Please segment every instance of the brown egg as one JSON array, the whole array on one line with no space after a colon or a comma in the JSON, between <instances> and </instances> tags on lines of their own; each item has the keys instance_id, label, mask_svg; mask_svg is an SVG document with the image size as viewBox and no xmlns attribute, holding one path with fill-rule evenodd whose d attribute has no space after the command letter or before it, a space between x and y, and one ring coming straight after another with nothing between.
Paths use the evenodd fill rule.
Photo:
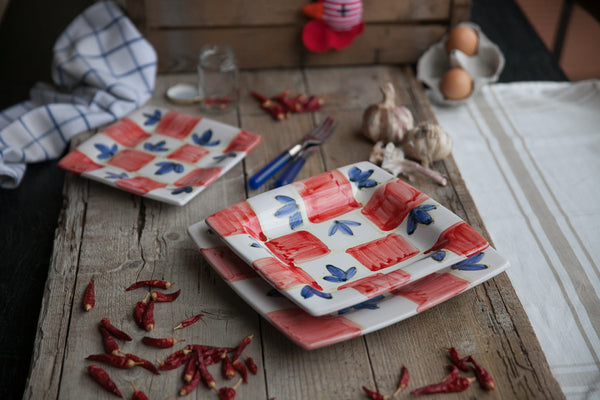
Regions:
<instances>
[{"instance_id":1,"label":"brown egg","mask_svg":"<svg viewBox=\"0 0 600 400\"><path fill-rule=\"evenodd\" d=\"M440 89L444 97L451 100L461 100L467 98L471 94L473 87L473 81L469 74L463 68L451 68L444 74L440 83Z\"/></svg>"},{"instance_id":2,"label":"brown egg","mask_svg":"<svg viewBox=\"0 0 600 400\"><path fill-rule=\"evenodd\" d=\"M476 54L478 49L478 37L477 32L472 28L464 25L460 25L455 27L448 33L445 44L445 49L449 54L452 50L457 49L470 56Z\"/></svg>"}]
</instances>

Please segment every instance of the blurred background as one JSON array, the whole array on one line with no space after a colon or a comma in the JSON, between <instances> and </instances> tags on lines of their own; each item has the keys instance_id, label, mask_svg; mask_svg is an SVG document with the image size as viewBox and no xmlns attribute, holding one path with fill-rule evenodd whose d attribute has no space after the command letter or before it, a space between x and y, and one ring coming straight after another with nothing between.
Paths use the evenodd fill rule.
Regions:
<instances>
[{"instance_id":1,"label":"blurred background","mask_svg":"<svg viewBox=\"0 0 600 400\"><path fill-rule=\"evenodd\" d=\"M90 0L62 0L58 1L36 0L0 0L0 92L0 108L4 108L28 97L28 91L37 80L50 81L50 63L53 44L60 33L71 20L94 1ZM600 0L514 0L545 45L550 50L557 56L560 65L568 78L573 81L600 77ZM494 1L484 0L473 0L472 18L474 22L498 11ZM502 34L509 36L519 34L511 31L511 24L507 22L506 29ZM505 0L497 3L505 3L502 7L509 7L513 0ZM562 44L562 51L557 54L554 50L557 45ZM564 29L560 29L562 21Z\"/></svg>"}]
</instances>

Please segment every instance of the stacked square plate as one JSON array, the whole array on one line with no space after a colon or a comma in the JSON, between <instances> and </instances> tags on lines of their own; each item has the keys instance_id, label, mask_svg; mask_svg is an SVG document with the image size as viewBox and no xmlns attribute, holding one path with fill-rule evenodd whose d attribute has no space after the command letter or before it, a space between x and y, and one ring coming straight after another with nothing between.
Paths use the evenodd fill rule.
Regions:
<instances>
[{"instance_id":1,"label":"stacked square plate","mask_svg":"<svg viewBox=\"0 0 600 400\"><path fill-rule=\"evenodd\" d=\"M364 162L350 165L269 191L227 208L190 227L189 232L208 262L223 279L258 312L298 345L307 349L313 349L374 331L423 311L464 291L498 274L508 266L508 262L491 248L484 238L452 212L408 184L370 163Z\"/></svg>"}]
</instances>

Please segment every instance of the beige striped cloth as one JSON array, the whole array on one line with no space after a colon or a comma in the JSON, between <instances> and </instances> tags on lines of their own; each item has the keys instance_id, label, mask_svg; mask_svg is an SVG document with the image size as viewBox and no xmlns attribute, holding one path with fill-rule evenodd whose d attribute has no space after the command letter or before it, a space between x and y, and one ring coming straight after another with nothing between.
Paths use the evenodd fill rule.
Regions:
<instances>
[{"instance_id":1,"label":"beige striped cloth","mask_svg":"<svg viewBox=\"0 0 600 400\"><path fill-rule=\"evenodd\" d=\"M568 399L600 399L600 80L592 80L573 83L541 82L523 82L488 86L462 106L455 108L433 107L439 123L455 140L453 155L497 250L511 261L511 267L507 272L535 330L553 373Z\"/></svg>"}]
</instances>

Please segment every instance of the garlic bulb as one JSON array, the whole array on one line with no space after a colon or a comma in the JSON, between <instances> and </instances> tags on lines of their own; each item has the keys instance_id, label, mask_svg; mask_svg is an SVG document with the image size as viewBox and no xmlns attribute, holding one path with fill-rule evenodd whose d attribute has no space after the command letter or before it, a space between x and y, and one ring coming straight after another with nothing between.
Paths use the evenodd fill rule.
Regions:
<instances>
[{"instance_id":1,"label":"garlic bulb","mask_svg":"<svg viewBox=\"0 0 600 400\"><path fill-rule=\"evenodd\" d=\"M408 157L418 160L424 167L429 167L430 163L436 161L440 160L448 156L451 152L453 144L452 138L438 125L431 123L421 123L406 134L402 143L403 150Z\"/></svg>"},{"instance_id":2,"label":"garlic bulb","mask_svg":"<svg viewBox=\"0 0 600 400\"><path fill-rule=\"evenodd\" d=\"M409 109L403 106L399 107L395 105L395 91L392 83L388 83L380 89L384 96L384 102L372 105L367 108L363 115L363 123L362 130L364 135L374 142L380 141L398 143L402 141L404 134L414 126L414 121L413 116Z\"/></svg>"},{"instance_id":3,"label":"garlic bulb","mask_svg":"<svg viewBox=\"0 0 600 400\"><path fill-rule=\"evenodd\" d=\"M378 142L374 147L372 155L376 154L378 160L381 156L381 167L385 170L396 176L405 176L410 182L415 181L418 174L428 177L443 187L447 185L447 179L440 174L438 172L425 167L413 161L407 160L404 157L403 149L395 147L394 143L389 143L384 147L382 142Z\"/></svg>"}]
</instances>

